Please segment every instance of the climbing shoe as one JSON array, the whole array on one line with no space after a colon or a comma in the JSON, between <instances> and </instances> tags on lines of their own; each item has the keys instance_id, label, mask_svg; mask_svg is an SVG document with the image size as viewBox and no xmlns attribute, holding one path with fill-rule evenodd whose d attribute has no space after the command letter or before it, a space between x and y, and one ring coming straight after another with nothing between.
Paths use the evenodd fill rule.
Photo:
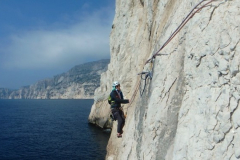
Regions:
<instances>
[{"instance_id":1,"label":"climbing shoe","mask_svg":"<svg viewBox=\"0 0 240 160\"><path fill-rule=\"evenodd\" d=\"M123 137L122 136L122 134L118 133L117 136L119 138Z\"/></svg>"}]
</instances>

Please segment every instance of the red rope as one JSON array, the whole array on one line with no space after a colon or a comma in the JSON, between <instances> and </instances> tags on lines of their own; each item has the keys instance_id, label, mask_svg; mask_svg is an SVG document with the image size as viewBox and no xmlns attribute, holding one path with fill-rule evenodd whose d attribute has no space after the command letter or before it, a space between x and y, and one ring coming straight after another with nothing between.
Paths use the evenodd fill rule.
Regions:
<instances>
[{"instance_id":1,"label":"red rope","mask_svg":"<svg viewBox=\"0 0 240 160\"><path fill-rule=\"evenodd\" d=\"M179 32L192 17L203 8L206 7L206 6L214 1L215 1L217 0L212 0L208 2L199 8L196 8L200 5L205 1L207 0L204 0L202 1L195 6L191 11L185 18L182 22L178 27L172 34L159 50L154 54L153 55L150 59L147 60L145 64L149 63L149 62L157 56L162 55L160 54L159 53L164 47L168 45L168 44Z\"/></svg>"}]
</instances>

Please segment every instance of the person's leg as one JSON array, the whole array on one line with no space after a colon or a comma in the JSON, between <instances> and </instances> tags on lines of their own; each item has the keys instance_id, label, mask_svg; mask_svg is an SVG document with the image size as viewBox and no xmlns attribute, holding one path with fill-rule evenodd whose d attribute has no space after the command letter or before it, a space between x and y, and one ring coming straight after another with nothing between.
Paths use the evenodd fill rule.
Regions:
<instances>
[{"instance_id":1,"label":"person's leg","mask_svg":"<svg viewBox=\"0 0 240 160\"><path fill-rule=\"evenodd\" d=\"M123 131L122 130L125 124L125 120L124 113L125 112L121 111L120 112L122 119L121 134Z\"/></svg>"},{"instance_id":2,"label":"person's leg","mask_svg":"<svg viewBox=\"0 0 240 160\"><path fill-rule=\"evenodd\" d=\"M114 113L114 116L116 116L118 122L117 129L117 133L120 134L122 133L122 128L124 121L120 112L118 111Z\"/></svg>"}]
</instances>

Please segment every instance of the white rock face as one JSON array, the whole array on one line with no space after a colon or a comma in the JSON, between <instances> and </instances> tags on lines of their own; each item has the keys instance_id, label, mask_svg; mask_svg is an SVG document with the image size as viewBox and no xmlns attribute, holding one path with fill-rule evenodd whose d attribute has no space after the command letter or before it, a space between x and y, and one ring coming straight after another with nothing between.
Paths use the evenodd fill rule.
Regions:
<instances>
[{"instance_id":1,"label":"white rock face","mask_svg":"<svg viewBox=\"0 0 240 160\"><path fill-rule=\"evenodd\" d=\"M203 160L240 159L240 86L240 74L239 70L240 62L240 0L216 0L195 15L160 53L165 55L157 56L153 64L153 70L150 64L145 65L146 60L152 56L163 44L192 9L199 1L193 0L116 0L116 12L111 35L111 61L107 71L101 78L101 85L95 92L95 102L89 117L90 121L102 127L107 126L107 122L109 107L105 101L111 90L112 81L117 80L121 82L122 89L125 96L133 101L132 106L124 105L127 116L122 140L116 137L116 121L113 125L113 130L108 144L106 160L180 160L186 159ZM138 90L142 90L145 82L141 79L141 87L137 88L137 84L140 77L136 74L143 71L154 71L152 80L147 79L145 91L141 97ZM136 88L138 92L135 98L132 96Z\"/></svg>"}]
</instances>

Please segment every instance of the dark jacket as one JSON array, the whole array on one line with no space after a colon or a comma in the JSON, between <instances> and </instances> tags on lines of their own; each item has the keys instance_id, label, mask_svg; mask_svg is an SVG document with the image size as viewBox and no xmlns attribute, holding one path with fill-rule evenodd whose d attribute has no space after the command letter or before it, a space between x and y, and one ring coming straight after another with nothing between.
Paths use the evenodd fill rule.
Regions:
<instances>
[{"instance_id":1,"label":"dark jacket","mask_svg":"<svg viewBox=\"0 0 240 160\"><path fill-rule=\"evenodd\" d=\"M121 91L113 90L112 89L111 95L110 93L111 99L115 102L112 106L111 104L111 108L120 108L121 107L121 103L125 104L130 102L129 101L128 99L123 99L123 95Z\"/></svg>"}]
</instances>

